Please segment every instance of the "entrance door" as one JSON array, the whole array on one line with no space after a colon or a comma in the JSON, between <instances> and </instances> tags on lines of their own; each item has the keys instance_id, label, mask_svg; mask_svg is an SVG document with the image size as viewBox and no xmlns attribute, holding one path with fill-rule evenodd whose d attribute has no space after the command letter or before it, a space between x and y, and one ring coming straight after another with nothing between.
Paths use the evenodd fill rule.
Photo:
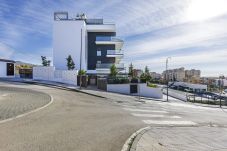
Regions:
<instances>
[{"instance_id":1,"label":"entrance door","mask_svg":"<svg viewBox=\"0 0 227 151\"><path fill-rule=\"evenodd\" d=\"M130 93L138 93L138 88L137 84L133 84L135 85L131 84L130 87Z\"/></svg>"},{"instance_id":2,"label":"entrance door","mask_svg":"<svg viewBox=\"0 0 227 151\"><path fill-rule=\"evenodd\" d=\"M7 63L7 76L14 76L14 64L12 63Z\"/></svg>"}]
</instances>

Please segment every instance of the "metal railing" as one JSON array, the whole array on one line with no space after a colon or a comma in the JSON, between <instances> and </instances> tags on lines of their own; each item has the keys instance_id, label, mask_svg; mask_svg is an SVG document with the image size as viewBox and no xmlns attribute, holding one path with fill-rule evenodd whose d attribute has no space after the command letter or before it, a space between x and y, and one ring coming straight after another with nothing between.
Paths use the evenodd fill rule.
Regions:
<instances>
[{"instance_id":1,"label":"metal railing","mask_svg":"<svg viewBox=\"0 0 227 151\"><path fill-rule=\"evenodd\" d=\"M119 42L123 42L123 40L121 40L121 39L117 37L105 36L97 36L96 39L96 41L112 41L116 42L114 41Z\"/></svg>"},{"instance_id":2,"label":"metal railing","mask_svg":"<svg viewBox=\"0 0 227 151\"><path fill-rule=\"evenodd\" d=\"M96 64L96 68L102 69L105 68L103 69L107 68L108 69L114 64L110 63L102 63L100 64ZM118 64L115 64L116 68L121 69L125 68L124 67L124 64L122 63Z\"/></svg>"},{"instance_id":3,"label":"metal railing","mask_svg":"<svg viewBox=\"0 0 227 151\"><path fill-rule=\"evenodd\" d=\"M123 55L123 51L121 50L107 50L107 55Z\"/></svg>"}]
</instances>

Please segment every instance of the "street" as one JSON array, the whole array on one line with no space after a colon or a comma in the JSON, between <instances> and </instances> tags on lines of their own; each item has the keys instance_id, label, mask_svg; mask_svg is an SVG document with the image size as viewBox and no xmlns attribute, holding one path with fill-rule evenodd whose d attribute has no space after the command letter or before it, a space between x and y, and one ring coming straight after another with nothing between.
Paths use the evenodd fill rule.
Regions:
<instances>
[{"instance_id":1,"label":"street","mask_svg":"<svg viewBox=\"0 0 227 151\"><path fill-rule=\"evenodd\" d=\"M132 97L116 94L110 95L106 95L107 98L96 97L78 92L42 86L36 85L13 83L0 82L0 86L12 88L21 88L48 94L53 97L53 103L41 110L13 120L0 124L0 151L22 151L31 150L36 151L40 150L55 151L69 150L90 151L120 151L125 142L131 134L139 129L150 125L154 129L152 134L154 139L152 142L167 138L172 141L167 141L172 147L167 150L177 150L173 144L184 144L193 146L190 150L197 150L196 146L201 146L199 150L205 150L226 149L227 133L227 111L223 109L217 108L203 107L183 102L173 101L168 102L156 101L142 98L140 102L136 97ZM200 135L205 131L207 135L201 138L196 140L196 135ZM220 141L214 141L218 139L212 136L218 136ZM4 101L0 99L0 104ZM187 128L189 132L183 129ZM174 140L175 136L178 139ZM182 150L188 150L184 148Z\"/></svg>"}]
</instances>

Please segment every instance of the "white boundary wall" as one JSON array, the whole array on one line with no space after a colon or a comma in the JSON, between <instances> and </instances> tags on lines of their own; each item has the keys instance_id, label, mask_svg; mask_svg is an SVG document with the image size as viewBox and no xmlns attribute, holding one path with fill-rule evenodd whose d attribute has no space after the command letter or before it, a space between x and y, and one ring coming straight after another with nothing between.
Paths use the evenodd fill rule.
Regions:
<instances>
[{"instance_id":1,"label":"white boundary wall","mask_svg":"<svg viewBox=\"0 0 227 151\"><path fill-rule=\"evenodd\" d=\"M113 92L125 94L130 94L130 84L107 84L107 91L109 92Z\"/></svg>"},{"instance_id":2,"label":"white boundary wall","mask_svg":"<svg viewBox=\"0 0 227 151\"><path fill-rule=\"evenodd\" d=\"M152 88L147 86L147 84L138 84L138 91L140 94L140 96L161 99L163 98L163 94L161 88ZM107 91L109 92L113 92L117 93L128 94L129 96L130 92L130 84L107 84Z\"/></svg>"},{"instance_id":3,"label":"white boundary wall","mask_svg":"<svg viewBox=\"0 0 227 151\"><path fill-rule=\"evenodd\" d=\"M7 76L7 63L11 63L9 62L0 62L0 77L4 78L8 77L6 78L11 78L15 77L15 63L14 66L14 76Z\"/></svg>"},{"instance_id":4,"label":"white boundary wall","mask_svg":"<svg viewBox=\"0 0 227 151\"><path fill-rule=\"evenodd\" d=\"M41 80L52 81L61 82L63 83L77 85L77 77L78 71L76 70L55 70L55 68L51 66L52 67L47 67L39 66L37 67L33 67L33 79L36 80Z\"/></svg>"},{"instance_id":5,"label":"white boundary wall","mask_svg":"<svg viewBox=\"0 0 227 151\"><path fill-rule=\"evenodd\" d=\"M161 99L163 98L163 94L161 88L156 88L148 87L147 84L140 84L139 87L139 92L141 96L145 97L149 97Z\"/></svg>"}]
</instances>

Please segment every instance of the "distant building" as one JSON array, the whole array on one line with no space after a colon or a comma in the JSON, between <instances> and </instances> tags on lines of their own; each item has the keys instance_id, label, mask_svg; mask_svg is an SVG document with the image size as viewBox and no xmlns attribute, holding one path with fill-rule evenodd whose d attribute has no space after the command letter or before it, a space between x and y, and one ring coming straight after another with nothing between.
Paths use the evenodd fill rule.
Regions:
<instances>
[{"instance_id":1,"label":"distant building","mask_svg":"<svg viewBox=\"0 0 227 151\"><path fill-rule=\"evenodd\" d=\"M211 85L215 85L215 79L218 79L215 77L201 77L200 80L201 85L202 84Z\"/></svg>"},{"instance_id":2,"label":"distant building","mask_svg":"<svg viewBox=\"0 0 227 151\"><path fill-rule=\"evenodd\" d=\"M185 70L185 81L184 79L185 82L194 83L200 83L200 81L201 71L199 70L192 69L190 70Z\"/></svg>"},{"instance_id":3,"label":"distant building","mask_svg":"<svg viewBox=\"0 0 227 151\"><path fill-rule=\"evenodd\" d=\"M143 71L140 69L133 69L133 76L136 77L140 77L142 75Z\"/></svg>"},{"instance_id":4,"label":"distant building","mask_svg":"<svg viewBox=\"0 0 227 151\"><path fill-rule=\"evenodd\" d=\"M221 86L226 87L227 87L227 79L215 79L215 85L219 87L219 86L223 87Z\"/></svg>"},{"instance_id":5,"label":"distant building","mask_svg":"<svg viewBox=\"0 0 227 151\"><path fill-rule=\"evenodd\" d=\"M200 78L201 72L202 71L193 69L189 70L186 70L182 67L180 68L168 70L163 72L163 77L166 82L166 80L171 81L186 82L191 83L200 83Z\"/></svg>"},{"instance_id":6,"label":"distant building","mask_svg":"<svg viewBox=\"0 0 227 151\"><path fill-rule=\"evenodd\" d=\"M163 77L166 82L167 80L170 81L178 81L183 82L185 78L185 71L183 67L181 68L169 70L163 72Z\"/></svg>"},{"instance_id":7,"label":"distant building","mask_svg":"<svg viewBox=\"0 0 227 151\"><path fill-rule=\"evenodd\" d=\"M159 80L161 79L162 75L158 73L154 72L150 72L150 75L152 79Z\"/></svg>"}]
</instances>

